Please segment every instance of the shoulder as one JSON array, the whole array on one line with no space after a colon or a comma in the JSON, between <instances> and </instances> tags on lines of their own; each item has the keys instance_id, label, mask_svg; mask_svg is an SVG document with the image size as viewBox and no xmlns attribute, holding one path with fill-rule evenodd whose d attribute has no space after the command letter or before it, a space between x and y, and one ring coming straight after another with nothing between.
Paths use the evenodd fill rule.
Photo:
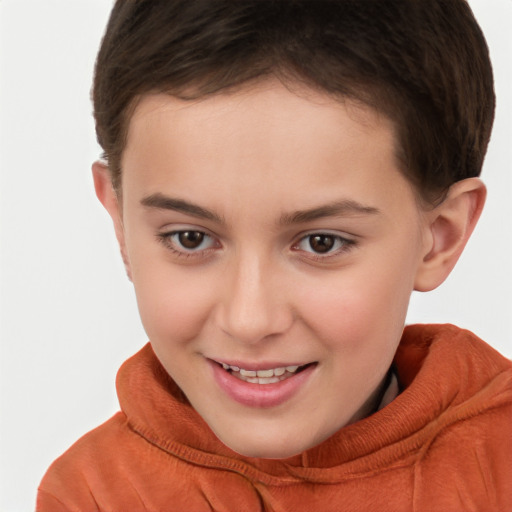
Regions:
<instances>
[{"instance_id":1,"label":"shoulder","mask_svg":"<svg viewBox=\"0 0 512 512\"><path fill-rule=\"evenodd\" d=\"M215 467L190 463L175 455L164 446L158 446L133 429L123 413L118 413L105 423L82 437L51 465L39 486L37 498L37 512L102 512L118 510L141 511L181 510L210 511L220 499L231 502L231 496L218 490L230 487L247 510L257 510L258 495L244 478L230 471L220 471Z\"/></svg>"},{"instance_id":2,"label":"shoulder","mask_svg":"<svg viewBox=\"0 0 512 512\"><path fill-rule=\"evenodd\" d=\"M58 510L61 505L63 510L86 510L95 511L99 509L95 499L93 490L100 481L112 473L111 469L112 463L116 464L126 445L130 443L130 431L123 413L119 412L106 422L83 436L62 455L52 463L44 476L38 489L37 511Z\"/></svg>"},{"instance_id":3,"label":"shoulder","mask_svg":"<svg viewBox=\"0 0 512 512\"><path fill-rule=\"evenodd\" d=\"M472 333L450 326L412 326L406 333L406 342L412 350L406 346L405 360L417 365L417 370L411 377L409 388L416 398L432 397L428 402L431 418L425 429L425 440L418 458L415 471L415 496L425 503L437 503L446 509L450 508L453 499L464 505L464 510L487 510L491 511L512 510L512 363Z\"/></svg>"},{"instance_id":4,"label":"shoulder","mask_svg":"<svg viewBox=\"0 0 512 512\"><path fill-rule=\"evenodd\" d=\"M130 427L124 414L119 412L106 422L83 436L52 464L44 476L38 489L37 504L37 512L52 512L61 510L72 511L135 510L147 510L138 489L140 481L154 481L155 473L162 470L163 460L170 457L165 457L161 450L147 441ZM172 479L172 475L167 473L168 478Z\"/></svg>"},{"instance_id":5,"label":"shoulder","mask_svg":"<svg viewBox=\"0 0 512 512\"><path fill-rule=\"evenodd\" d=\"M465 510L484 510L493 511L512 510L512 404L510 399L491 406L472 415L460 414L460 418L454 416L449 424L439 430L423 448L421 455L416 466L415 475L416 497L421 497L424 503L437 503L448 507L454 495L463 503Z\"/></svg>"}]
</instances>

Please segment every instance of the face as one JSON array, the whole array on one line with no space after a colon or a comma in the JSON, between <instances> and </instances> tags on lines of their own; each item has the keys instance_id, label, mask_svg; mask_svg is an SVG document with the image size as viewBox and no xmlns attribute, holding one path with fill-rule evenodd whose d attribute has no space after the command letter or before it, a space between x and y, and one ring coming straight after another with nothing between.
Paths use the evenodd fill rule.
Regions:
<instances>
[{"instance_id":1,"label":"face","mask_svg":"<svg viewBox=\"0 0 512 512\"><path fill-rule=\"evenodd\" d=\"M286 459L318 444L344 426L372 413L402 333L409 298L425 251L426 224L412 187L398 170L393 127L389 121L371 110L305 89L295 93L273 82L188 103L165 95L146 96L132 116L123 161L122 204L116 224L137 296L142 321L158 358L220 440L244 456Z\"/></svg>"}]
</instances>

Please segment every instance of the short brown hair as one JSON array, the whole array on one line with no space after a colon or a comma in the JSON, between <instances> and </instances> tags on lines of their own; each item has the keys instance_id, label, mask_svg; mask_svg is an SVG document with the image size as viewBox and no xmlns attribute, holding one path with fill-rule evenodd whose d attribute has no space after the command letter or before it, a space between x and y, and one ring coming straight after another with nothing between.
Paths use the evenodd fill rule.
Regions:
<instances>
[{"instance_id":1,"label":"short brown hair","mask_svg":"<svg viewBox=\"0 0 512 512\"><path fill-rule=\"evenodd\" d=\"M360 101L382 112L396 124L399 156L402 170L425 199L435 203L455 181L480 174L492 126L495 104L492 71L485 39L466 1L456 0L117 0L113 8L97 59L93 93L97 136L110 169L114 188L120 192L121 176L121 159L131 114L138 98L150 92L164 92L183 99L191 99L231 90L245 83L274 76L287 83L298 82L335 96Z\"/></svg>"}]
</instances>

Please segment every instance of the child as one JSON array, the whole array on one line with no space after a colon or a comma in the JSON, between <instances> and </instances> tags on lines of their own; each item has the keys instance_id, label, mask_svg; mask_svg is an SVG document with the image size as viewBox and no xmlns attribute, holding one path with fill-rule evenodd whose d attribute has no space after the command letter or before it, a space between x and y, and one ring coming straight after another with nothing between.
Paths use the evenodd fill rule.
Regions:
<instances>
[{"instance_id":1,"label":"child","mask_svg":"<svg viewBox=\"0 0 512 512\"><path fill-rule=\"evenodd\" d=\"M490 134L494 110L492 75L485 42L465 0L423 1L119 0L114 6L98 58L93 93L97 132L106 160L93 165L96 193L112 218L127 273L134 285L140 312L150 343L121 367L117 381L121 412L81 439L50 467L39 488L38 511L309 510L503 511L512 509L511 416L511 364L474 335L450 325L403 326L412 290L430 291L447 279L484 208L485 187L478 178Z\"/></svg>"}]
</instances>

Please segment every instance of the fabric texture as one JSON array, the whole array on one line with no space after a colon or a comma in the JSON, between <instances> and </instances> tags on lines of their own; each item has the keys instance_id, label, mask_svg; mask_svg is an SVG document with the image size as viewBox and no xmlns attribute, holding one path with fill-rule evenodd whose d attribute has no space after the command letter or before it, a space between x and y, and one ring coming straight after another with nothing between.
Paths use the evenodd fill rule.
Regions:
<instances>
[{"instance_id":1,"label":"fabric texture","mask_svg":"<svg viewBox=\"0 0 512 512\"><path fill-rule=\"evenodd\" d=\"M84 436L50 467L38 490L37 512L208 511L359 511L456 512L461 511L512 512L512 367L510 362L471 333L449 325L417 325L406 327L394 364L401 392L391 403L365 419L343 428L323 443L301 454L286 460L257 459L240 456L221 443L191 406L157 360L149 344L122 366L116 378L121 411L104 424Z\"/></svg>"}]
</instances>

